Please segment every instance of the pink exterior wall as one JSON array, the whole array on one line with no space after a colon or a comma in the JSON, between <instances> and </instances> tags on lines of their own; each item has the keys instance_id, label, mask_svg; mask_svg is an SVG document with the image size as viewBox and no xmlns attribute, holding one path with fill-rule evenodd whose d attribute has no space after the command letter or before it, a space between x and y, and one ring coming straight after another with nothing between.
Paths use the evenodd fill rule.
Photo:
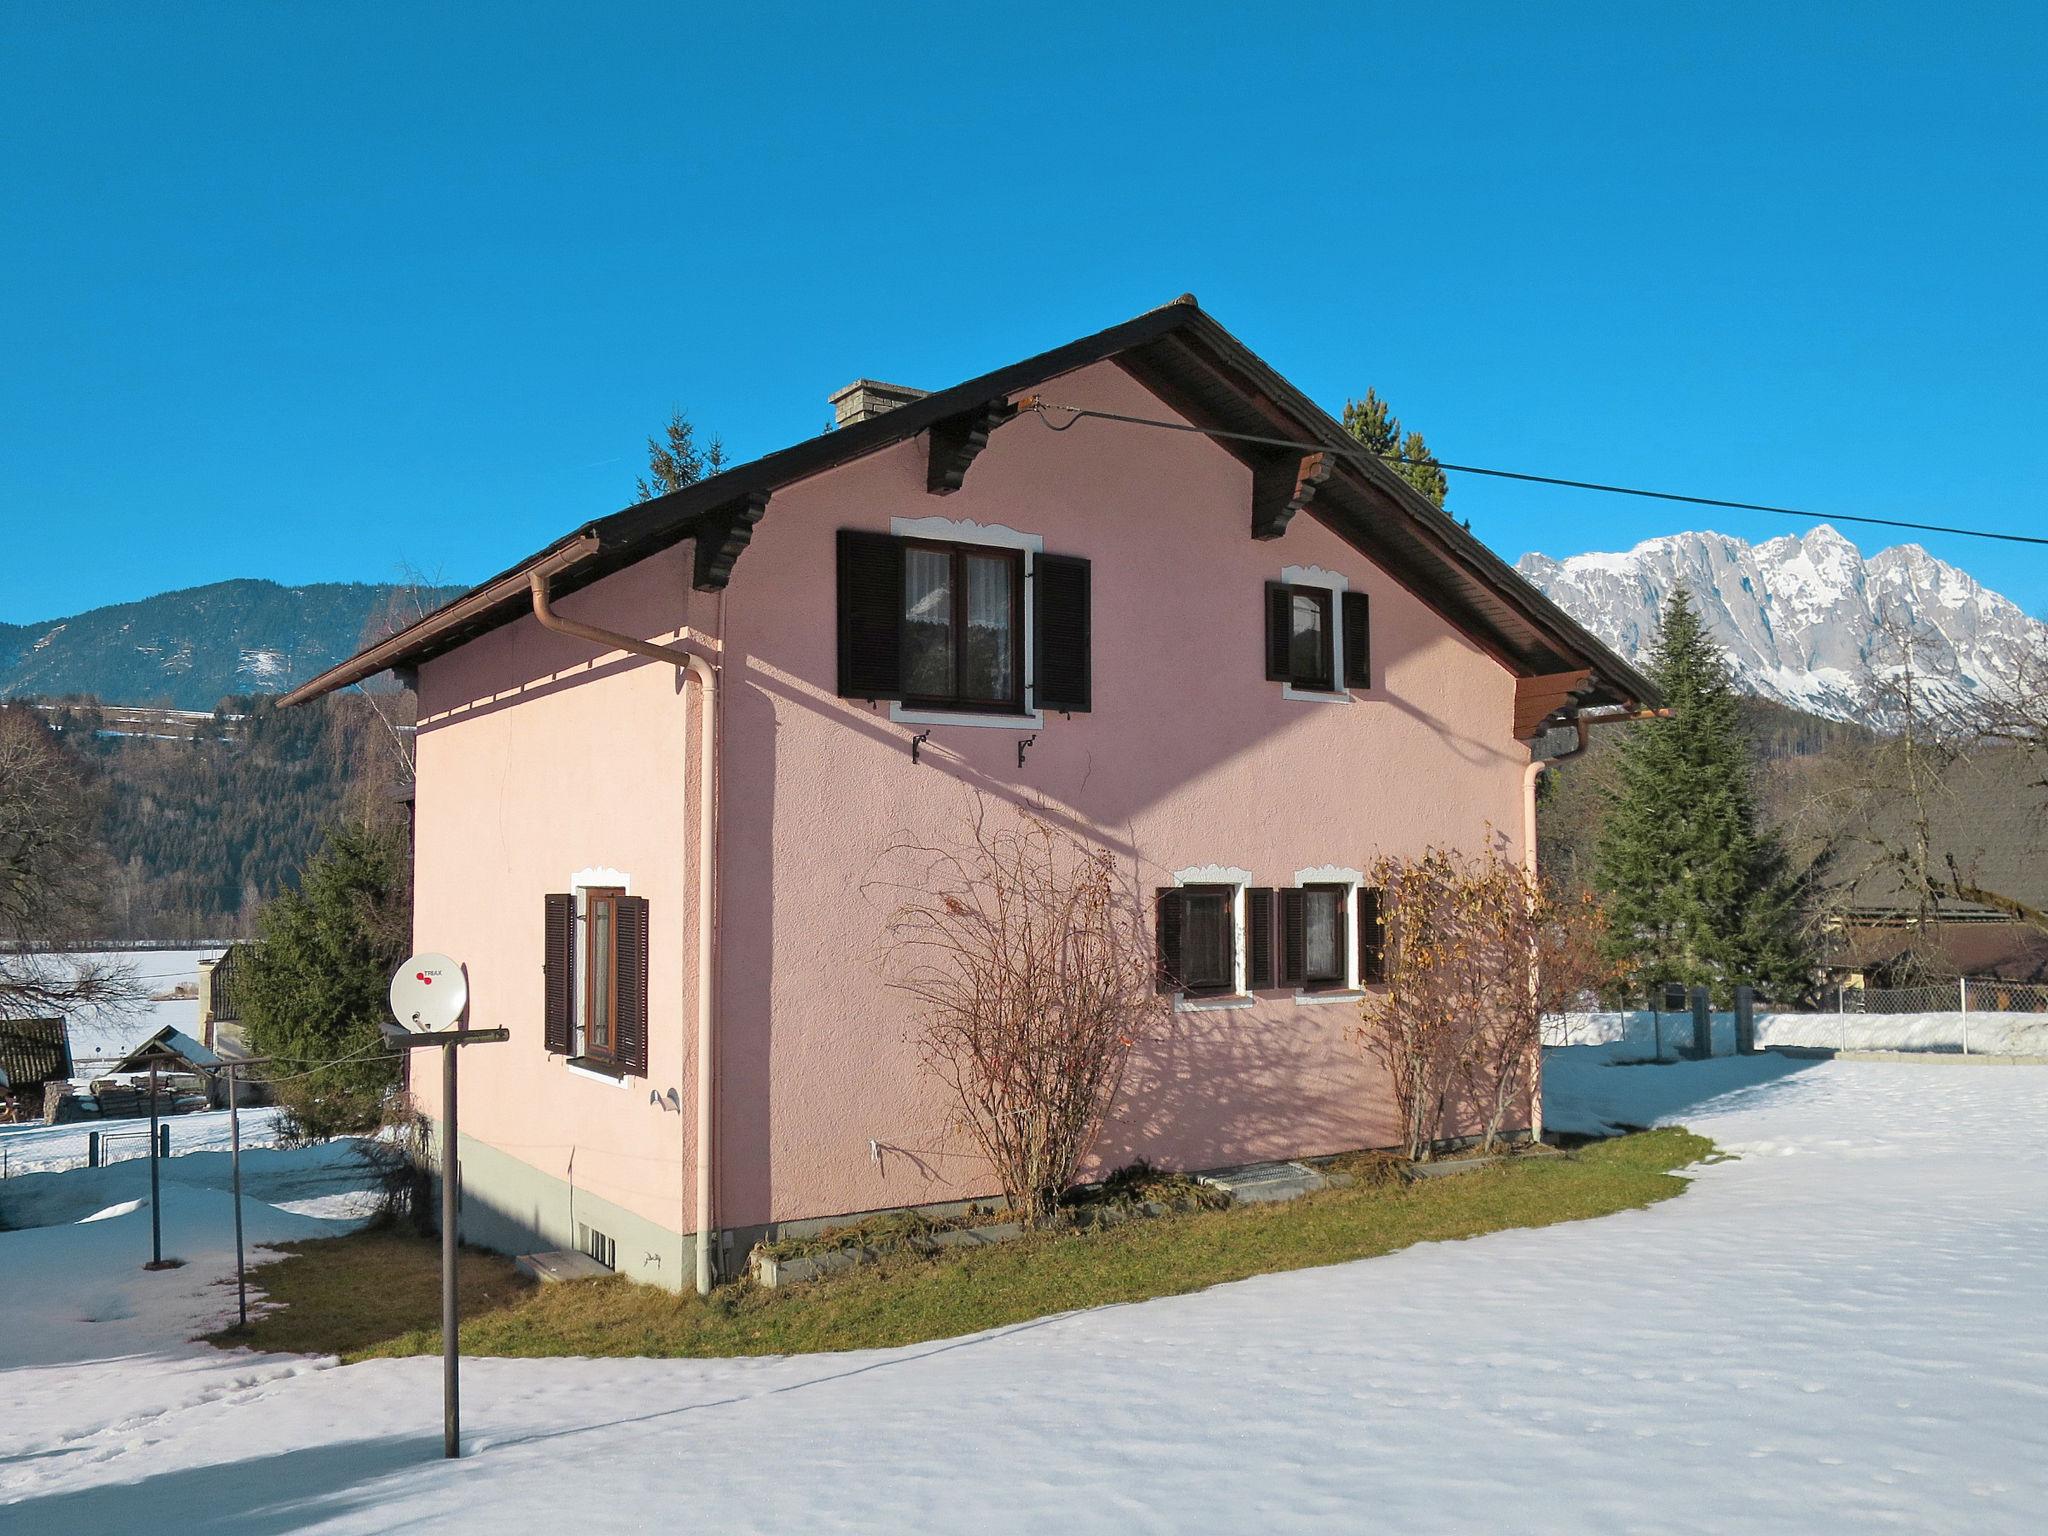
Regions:
<instances>
[{"instance_id":1,"label":"pink exterior wall","mask_svg":"<svg viewBox=\"0 0 2048 1536\"><path fill-rule=\"evenodd\" d=\"M1524 746L1511 738L1514 679L1506 669L1307 514L1273 543L1249 538L1249 470L1202 438L1091 421L1060 435L1028 418L1000 429L952 497L926 495L924 442L907 443L777 493L722 599L690 593L687 545L563 601L564 612L644 636L673 634L690 619L725 637L720 925L719 1225L730 1227L992 1193L992 1181L945 1125L951 1104L917 1069L912 1019L875 967L888 900L866 891L893 836L941 837L979 793L1036 807L1131 859L1146 891L1186 866L1242 866L1262 885L1288 886L1305 866L1369 867L1378 854L1479 844L1489 825L1519 852ZM418 939L470 961L476 1024L508 1024L513 1043L467 1053L463 1129L543 1169L594 1191L672 1230L685 1230L691 1121L685 771L695 706L661 665L617 660L589 670L586 651L525 619L421 669ZM1093 562L1094 711L1045 721L1021 771L1015 743L1033 729L938 726L913 767L909 725L836 693L835 530L932 515L1005 525ZM1392 1143L1398 1135L1383 1087L1352 1041L1356 1004L1299 1005L1275 992L1244 1008L1175 1014L1170 1037L1147 1046L1101 1158L1199 1167ZM573 1076L540 1046L541 895L602 864L626 871L653 906L650 1076L626 1089ZM1262 584L1290 564L1340 572L1372 598L1374 688L1348 704L1290 701L1262 673ZM1171 413L1125 374L1105 363L1047 385L1049 399L1153 416ZM649 1102L675 1088L681 1110Z\"/></svg>"}]
</instances>

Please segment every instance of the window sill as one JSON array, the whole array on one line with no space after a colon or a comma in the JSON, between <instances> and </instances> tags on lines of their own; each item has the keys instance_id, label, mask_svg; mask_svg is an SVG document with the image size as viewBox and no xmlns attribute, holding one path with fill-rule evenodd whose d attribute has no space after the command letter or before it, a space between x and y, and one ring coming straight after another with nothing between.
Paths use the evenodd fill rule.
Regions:
<instances>
[{"instance_id":1,"label":"window sill","mask_svg":"<svg viewBox=\"0 0 2048 1536\"><path fill-rule=\"evenodd\" d=\"M1221 1011L1246 1008L1254 1005L1257 999L1249 994L1201 994L1192 997L1184 993L1176 993L1172 1010L1179 1012Z\"/></svg>"},{"instance_id":2,"label":"window sill","mask_svg":"<svg viewBox=\"0 0 2048 1536\"><path fill-rule=\"evenodd\" d=\"M567 1068L572 1074L621 1088L627 1087L628 1070L612 1062L588 1057L572 1057L566 1059Z\"/></svg>"},{"instance_id":3,"label":"window sill","mask_svg":"<svg viewBox=\"0 0 2048 1536\"><path fill-rule=\"evenodd\" d=\"M1283 698L1295 701L1346 704L1354 702L1351 692L1347 690L1319 690L1298 688L1290 683L1283 685Z\"/></svg>"},{"instance_id":4,"label":"window sill","mask_svg":"<svg viewBox=\"0 0 2048 1536\"><path fill-rule=\"evenodd\" d=\"M913 707L891 702L890 719L895 723L930 726L948 725L980 728L1013 729L1041 726L1044 722L1044 713L1037 709L1015 714L1002 714Z\"/></svg>"},{"instance_id":5,"label":"window sill","mask_svg":"<svg viewBox=\"0 0 2048 1536\"><path fill-rule=\"evenodd\" d=\"M1312 1005L1330 1003L1356 1003L1364 1000L1368 995L1363 989L1333 989L1308 992L1296 991L1292 1000L1298 1005Z\"/></svg>"}]
</instances>

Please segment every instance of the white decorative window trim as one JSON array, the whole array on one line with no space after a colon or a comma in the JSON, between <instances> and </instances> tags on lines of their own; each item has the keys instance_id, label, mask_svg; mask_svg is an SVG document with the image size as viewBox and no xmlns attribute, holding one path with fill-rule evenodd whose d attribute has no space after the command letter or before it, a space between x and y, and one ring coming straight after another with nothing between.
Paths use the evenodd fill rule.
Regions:
<instances>
[{"instance_id":1,"label":"white decorative window trim","mask_svg":"<svg viewBox=\"0 0 2048 1536\"><path fill-rule=\"evenodd\" d=\"M917 518L891 518L891 532L893 536L1019 549L1035 554L1043 552L1043 537L998 524L984 525L972 519L955 519L934 515Z\"/></svg>"},{"instance_id":2,"label":"white decorative window trim","mask_svg":"<svg viewBox=\"0 0 2048 1536\"><path fill-rule=\"evenodd\" d=\"M1255 1000L1248 991L1247 953L1248 891L1254 877L1248 869L1212 864L1173 871L1172 878L1175 886L1231 886L1235 888L1232 903L1233 950L1234 956L1232 993L1221 997L1209 996L1191 998L1183 992L1175 992L1172 1005L1175 1012L1220 1011L1251 1006Z\"/></svg>"},{"instance_id":3,"label":"white decorative window trim","mask_svg":"<svg viewBox=\"0 0 2048 1536\"><path fill-rule=\"evenodd\" d=\"M1342 685L1344 666L1343 607L1342 594L1349 590L1349 579L1341 573L1326 570L1318 565L1283 567L1279 579L1286 585L1324 588L1333 594L1330 609L1333 678L1339 686L1329 692L1296 689L1291 683L1283 683L1283 698L1296 701L1346 704L1354 702L1350 691Z\"/></svg>"},{"instance_id":4,"label":"white decorative window trim","mask_svg":"<svg viewBox=\"0 0 2048 1536\"><path fill-rule=\"evenodd\" d=\"M1294 886L1298 888L1314 885L1339 885L1347 887L1339 917L1340 933L1347 955L1346 977L1343 989L1312 992L1297 989L1293 1000L1298 1005L1361 1001L1365 997L1356 934L1358 892L1365 882L1364 874L1357 869L1332 865L1301 868L1294 873Z\"/></svg>"},{"instance_id":5,"label":"white decorative window trim","mask_svg":"<svg viewBox=\"0 0 2048 1536\"><path fill-rule=\"evenodd\" d=\"M632 1085L624 1075L617 1076L582 1066L571 1060L566 1063L567 1070L573 1075L616 1088L624 1089Z\"/></svg>"},{"instance_id":6,"label":"white decorative window trim","mask_svg":"<svg viewBox=\"0 0 2048 1536\"><path fill-rule=\"evenodd\" d=\"M575 903L576 930L572 940L575 947L575 991L571 1057L585 1056L584 1023L587 1016L587 967L584 962L587 949L583 924L586 918L587 890L617 888L630 895L632 891L632 878L629 874L607 866L586 868L571 875L569 880ZM578 1075L606 1082L623 1083L606 1074L575 1066L572 1061L569 1069Z\"/></svg>"},{"instance_id":7,"label":"white decorative window trim","mask_svg":"<svg viewBox=\"0 0 2048 1536\"><path fill-rule=\"evenodd\" d=\"M1020 550L1024 552L1023 610L1023 698L1034 699L1035 558L1043 553L1044 537L997 524L985 525L970 519L954 519L936 515L917 518L892 517L890 531L893 536ZM889 719L899 724L1005 729L1043 725L1044 713L1034 706L1019 714L984 714L913 708L892 701Z\"/></svg>"}]
</instances>

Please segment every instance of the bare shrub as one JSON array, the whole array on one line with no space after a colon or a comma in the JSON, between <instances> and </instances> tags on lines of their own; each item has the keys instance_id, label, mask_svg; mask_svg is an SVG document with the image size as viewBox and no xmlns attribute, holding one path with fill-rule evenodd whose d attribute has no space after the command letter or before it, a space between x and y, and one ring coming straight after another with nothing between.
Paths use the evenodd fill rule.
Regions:
<instances>
[{"instance_id":1,"label":"bare shrub","mask_svg":"<svg viewBox=\"0 0 2048 1536\"><path fill-rule=\"evenodd\" d=\"M1495 1149L1519 1107L1532 1110L1540 1063L1541 1020L1615 984L1619 978L1600 950L1605 916L1590 893L1560 903L1495 843L1475 857L1433 847L1418 858L1382 858L1371 879L1384 890L1382 909L1387 927L1389 987L1364 1001L1360 1043L1391 1075L1408 1156L1425 1159L1444 1137L1445 1119L1452 1100L1461 1098L1477 1116L1482 1147Z\"/></svg>"},{"instance_id":2,"label":"bare shrub","mask_svg":"<svg viewBox=\"0 0 2048 1536\"><path fill-rule=\"evenodd\" d=\"M1490 981L1480 964L1462 860L1452 851L1432 848L1419 858L1384 857L1375 864L1370 880L1381 889L1389 985L1383 993L1370 994L1361 1005L1360 1044L1387 1070L1401 1120L1404 1150L1411 1159L1427 1159L1440 1138L1447 1107L1472 1048L1478 1007Z\"/></svg>"},{"instance_id":3,"label":"bare shrub","mask_svg":"<svg viewBox=\"0 0 2048 1536\"><path fill-rule=\"evenodd\" d=\"M899 900L887 926L891 947L883 962L890 983L920 1004L919 1047L924 1067L953 1090L961 1125L988 1159L1018 1220L1033 1226L1050 1215L1091 1148L1121 1089L1132 1050L1165 1018L1168 1002L1157 993L1145 909L1109 854L1027 813L998 826L978 799L958 844L947 848L900 840L890 851L923 866L916 880L889 888Z\"/></svg>"}]
</instances>

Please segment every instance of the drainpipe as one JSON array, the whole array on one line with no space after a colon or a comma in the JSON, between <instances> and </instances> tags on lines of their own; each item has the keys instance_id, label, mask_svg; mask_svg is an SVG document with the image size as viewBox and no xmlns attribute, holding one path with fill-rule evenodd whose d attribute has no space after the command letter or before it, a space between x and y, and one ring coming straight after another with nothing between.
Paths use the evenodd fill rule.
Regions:
<instances>
[{"instance_id":1,"label":"drainpipe","mask_svg":"<svg viewBox=\"0 0 2048 1536\"><path fill-rule=\"evenodd\" d=\"M534 616L544 628L610 649L624 651L678 667L698 685L700 721L696 964L698 974L695 1066L697 1086L696 1285L699 1295L708 1294L712 1285L714 997L714 931L713 922L716 779L716 674L704 657L678 647L643 640L560 616L550 607L547 574L537 571L530 577Z\"/></svg>"}]
</instances>

